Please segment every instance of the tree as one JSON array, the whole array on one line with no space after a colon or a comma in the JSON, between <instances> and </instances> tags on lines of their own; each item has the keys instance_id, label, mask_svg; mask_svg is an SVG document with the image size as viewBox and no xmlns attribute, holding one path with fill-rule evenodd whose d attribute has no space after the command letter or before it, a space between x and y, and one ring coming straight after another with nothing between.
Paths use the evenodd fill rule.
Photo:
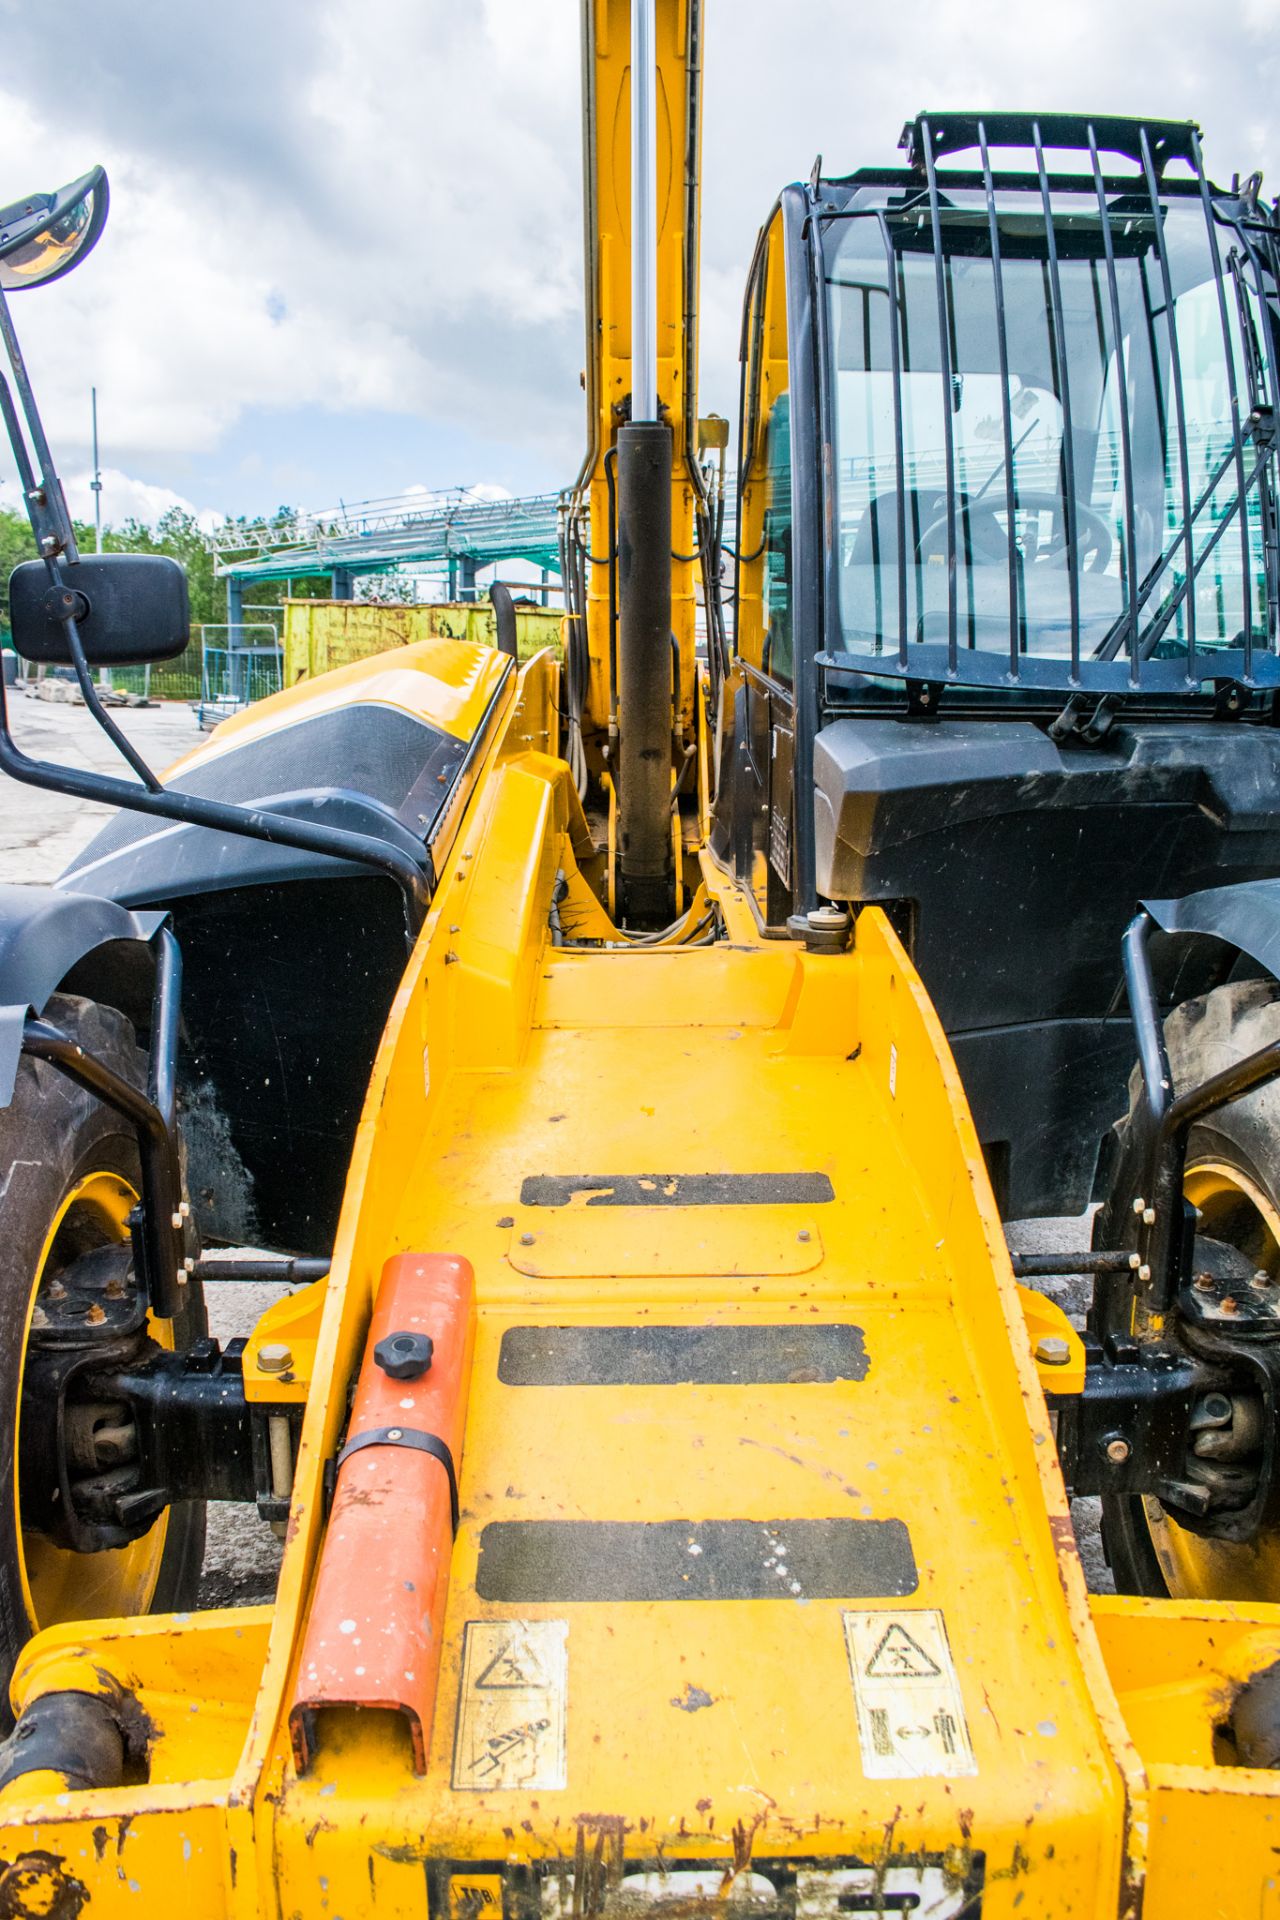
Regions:
<instances>
[{"instance_id":1,"label":"tree","mask_svg":"<svg viewBox=\"0 0 1280 1920\"><path fill-rule=\"evenodd\" d=\"M104 530L104 547L109 551L168 554L182 565L187 576L192 622L196 625L223 619L224 590L215 578L214 561L195 518L181 507L171 507L163 514L153 528L133 519L126 521L123 528Z\"/></svg>"},{"instance_id":2,"label":"tree","mask_svg":"<svg viewBox=\"0 0 1280 1920\"><path fill-rule=\"evenodd\" d=\"M0 626L7 638L9 627L8 581L13 568L22 560L35 556L36 550L30 527L25 515L11 510L0 510Z\"/></svg>"},{"instance_id":3,"label":"tree","mask_svg":"<svg viewBox=\"0 0 1280 1920\"><path fill-rule=\"evenodd\" d=\"M135 519L103 530L103 546L109 552L165 553L178 561L186 572L193 628L226 620L226 587L216 574L215 559L194 516L181 507L171 507L152 527ZM21 560L36 557L36 548L27 517L19 511L0 508L0 632L7 638L9 627L8 582L11 571ZM283 598L286 582L266 581L245 588L244 607L275 607ZM332 590L326 577L301 577L290 585L294 598L327 598ZM75 523L75 534L82 554L94 551L94 530L90 525ZM285 531L297 520L296 510L281 506L272 517L272 525Z\"/></svg>"}]
</instances>

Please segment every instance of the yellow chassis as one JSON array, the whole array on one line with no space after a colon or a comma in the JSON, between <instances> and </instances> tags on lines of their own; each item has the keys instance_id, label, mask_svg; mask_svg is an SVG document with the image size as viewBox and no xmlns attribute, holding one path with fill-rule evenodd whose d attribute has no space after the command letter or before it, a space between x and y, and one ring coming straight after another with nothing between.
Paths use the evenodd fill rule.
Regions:
<instances>
[{"instance_id":1,"label":"yellow chassis","mask_svg":"<svg viewBox=\"0 0 1280 1920\"><path fill-rule=\"evenodd\" d=\"M725 1904L819 1920L830 1914L1252 1916L1279 1913L1280 1776L1214 1764L1214 1728L1239 1681L1280 1653L1276 1609L1087 1597L1028 1329L1063 1331L1056 1309L1015 1286L967 1107L939 1024L904 952L877 910L862 913L853 952L822 956L760 937L749 902L705 853L691 855L728 936L712 946L584 949L552 942L553 894L565 943L611 933L581 870L591 843L554 739L558 669L546 654L525 667L479 745L474 785L384 1035L359 1127L330 1280L268 1312L254 1338L289 1341L307 1406L276 1606L53 1628L32 1641L14 1681L14 1708L62 1688L126 1698L146 1733L145 1779L109 1791L67 1792L57 1775L20 1778L0 1803L0 1912L11 1915L408 1916L566 1920L660 1907L699 1920ZM458 1254L475 1269L474 1349L443 1639L423 1773L398 1713L352 1708L320 1715L312 1764L299 1772L287 1723L326 1524L323 1471L338 1449L384 1263L400 1252ZM561 1384L499 1377L505 1332L568 1328L590 1348L600 1327L734 1341L758 1356L817 1327L860 1342L861 1367L718 1379ZM684 1526L691 1556L772 1529L768 1593L739 1591L729 1562L660 1597L617 1597L607 1542ZM556 1597L483 1598L476 1588L483 1530L568 1522L602 1543ZM598 1204L601 1174L667 1182L666 1203ZM866 1582L826 1575L812 1550L823 1534L857 1544ZM480 1697L483 1650L508 1659L512 1701ZM684 1205L680 1181L712 1174L748 1183ZM804 1176L779 1199L743 1203L753 1180ZM529 1175L561 1179L557 1204L530 1203ZM376 1619L378 1566L357 1569ZM1078 1342L1057 1388L1081 1379Z\"/></svg>"}]
</instances>

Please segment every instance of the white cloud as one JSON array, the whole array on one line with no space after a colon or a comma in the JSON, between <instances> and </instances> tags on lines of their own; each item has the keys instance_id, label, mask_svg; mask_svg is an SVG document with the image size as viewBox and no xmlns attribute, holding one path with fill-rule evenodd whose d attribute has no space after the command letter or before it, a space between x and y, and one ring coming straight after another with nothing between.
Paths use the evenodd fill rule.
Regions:
<instances>
[{"instance_id":1,"label":"white cloud","mask_svg":"<svg viewBox=\"0 0 1280 1920\"><path fill-rule=\"evenodd\" d=\"M176 508L192 516L205 531L211 531L221 517L210 509L199 509L190 501L170 488L140 479L113 468L103 468L102 473L102 510L104 527L121 526L130 519L152 526L169 510ZM95 519L91 470L62 475L64 490L73 519L91 525ZM15 479L0 477L0 508L21 513L25 510L21 490Z\"/></svg>"},{"instance_id":2,"label":"white cloud","mask_svg":"<svg viewBox=\"0 0 1280 1920\"><path fill-rule=\"evenodd\" d=\"M100 157L113 178L112 218L96 256L65 281L14 304L51 430L69 466L85 462L89 384L99 387L104 445L123 470L181 490L249 408L311 409L340 445L350 416L374 410L415 423L458 423L493 441L533 448L551 483L572 478L583 436L578 8L574 0L316 0L230 0L199 12L154 0L106 10L95 0L65 0L65 30L76 59L48 64L39 9L5 9L7 72L21 77L0 93L0 197L72 176ZM1083 0L1059 10L988 0L901 0L893 9L851 9L845 0L796 0L780 33L776 0L707 0L701 394L703 409L736 410L739 301L755 233L783 182L806 175L819 146L830 170L893 160L900 124L923 104L1141 111L1201 119L1210 169L1222 177L1280 158L1275 25L1280 0L1245 0L1230 29L1198 0Z\"/></svg>"}]
</instances>

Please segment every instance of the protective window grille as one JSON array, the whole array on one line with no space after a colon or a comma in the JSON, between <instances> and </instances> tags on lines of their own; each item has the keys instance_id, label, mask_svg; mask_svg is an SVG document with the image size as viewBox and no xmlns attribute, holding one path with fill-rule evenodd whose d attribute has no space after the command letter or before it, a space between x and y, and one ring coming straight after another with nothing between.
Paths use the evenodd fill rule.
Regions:
<instances>
[{"instance_id":1,"label":"protective window grille","mask_svg":"<svg viewBox=\"0 0 1280 1920\"><path fill-rule=\"evenodd\" d=\"M1103 692L1198 690L1205 682L1278 685L1274 374L1278 228L1257 201L1257 181L1222 195L1207 182L1193 125L998 116L921 117L904 134L912 175L854 176L846 203L823 206L833 407L842 648L818 664L897 680ZM1022 171L993 170L992 148L1022 147ZM974 148L979 166L938 171L941 156ZM1102 154L1121 152L1132 164L1124 178L1103 172Z\"/></svg>"}]
</instances>

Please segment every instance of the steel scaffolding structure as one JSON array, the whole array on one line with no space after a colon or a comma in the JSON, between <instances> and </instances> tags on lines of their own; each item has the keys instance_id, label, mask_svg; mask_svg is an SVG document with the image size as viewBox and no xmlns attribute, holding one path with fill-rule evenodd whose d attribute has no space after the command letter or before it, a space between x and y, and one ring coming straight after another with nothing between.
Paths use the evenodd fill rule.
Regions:
<instances>
[{"instance_id":1,"label":"steel scaffolding structure","mask_svg":"<svg viewBox=\"0 0 1280 1920\"><path fill-rule=\"evenodd\" d=\"M511 499L478 498L467 488L432 494L417 493L341 506L331 511L246 524L226 523L208 537L218 576L227 580L229 622L240 622L244 587L262 582L330 576L335 598L351 598L355 578L399 569L448 575L451 596L473 597L477 569L502 561L521 558L546 571L559 571L558 515L562 496L554 493Z\"/></svg>"}]
</instances>

